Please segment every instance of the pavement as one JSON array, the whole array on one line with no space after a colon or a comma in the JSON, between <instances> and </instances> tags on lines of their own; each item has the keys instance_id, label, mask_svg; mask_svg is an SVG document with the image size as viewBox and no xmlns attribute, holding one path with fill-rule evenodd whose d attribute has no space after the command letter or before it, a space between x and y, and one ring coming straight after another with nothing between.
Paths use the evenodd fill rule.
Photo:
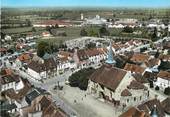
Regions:
<instances>
[{"instance_id":1,"label":"pavement","mask_svg":"<svg viewBox=\"0 0 170 117\"><path fill-rule=\"evenodd\" d=\"M79 116L77 117L118 117L121 111L117 111L117 109L113 107L113 105L109 103L104 102L97 99L93 96L90 94L89 96L88 93L85 91L83 91L76 87L71 87L67 85L65 85L62 91L53 91L53 93L57 95L63 100L66 102L79 113Z\"/></svg>"}]
</instances>

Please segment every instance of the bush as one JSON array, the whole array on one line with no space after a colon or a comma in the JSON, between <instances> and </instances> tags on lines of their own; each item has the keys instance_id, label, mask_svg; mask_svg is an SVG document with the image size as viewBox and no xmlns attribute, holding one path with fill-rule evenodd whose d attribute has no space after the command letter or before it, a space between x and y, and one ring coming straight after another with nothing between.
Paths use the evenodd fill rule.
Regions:
<instances>
[{"instance_id":1,"label":"bush","mask_svg":"<svg viewBox=\"0 0 170 117\"><path fill-rule=\"evenodd\" d=\"M68 80L69 80L69 82L70 86L74 87L78 87L82 90L86 90L88 85L88 78L94 71L94 69L92 68L85 68L87 69L83 69L79 71L74 73L70 76Z\"/></svg>"},{"instance_id":2,"label":"bush","mask_svg":"<svg viewBox=\"0 0 170 117\"><path fill-rule=\"evenodd\" d=\"M170 95L170 87L167 87L166 89L165 87L164 94L169 95Z\"/></svg>"},{"instance_id":3,"label":"bush","mask_svg":"<svg viewBox=\"0 0 170 117\"><path fill-rule=\"evenodd\" d=\"M80 35L81 36L87 36L88 35L87 31L83 28L82 30L81 28Z\"/></svg>"},{"instance_id":4,"label":"bush","mask_svg":"<svg viewBox=\"0 0 170 117\"><path fill-rule=\"evenodd\" d=\"M133 33L133 29L130 27L127 26L123 28L123 32L128 33Z\"/></svg>"},{"instance_id":5,"label":"bush","mask_svg":"<svg viewBox=\"0 0 170 117\"><path fill-rule=\"evenodd\" d=\"M159 86L156 86L155 89L156 90L158 91L159 90Z\"/></svg>"}]
</instances>

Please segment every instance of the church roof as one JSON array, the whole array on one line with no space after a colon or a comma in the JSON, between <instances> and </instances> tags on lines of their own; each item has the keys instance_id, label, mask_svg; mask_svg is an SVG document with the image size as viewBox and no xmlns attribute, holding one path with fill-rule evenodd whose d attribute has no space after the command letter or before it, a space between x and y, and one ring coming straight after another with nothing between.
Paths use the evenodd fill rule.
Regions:
<instances>
[{"instance_id":1,"label":"church roof","mask_svg":"<svg viewBox=\"0 0 170 117\"><path fill-rule=\"evenodd\" d=\"M112 90L113 91L115 91L119 85L122 80L125 76L127 72L124 70L117 68L107 65L103 65L103 66L96 70L89 78L91 81L101 84L99 85L102 85Z\"/></svg>"},{"instance_id":2,"label":"church roof","mask_svg":"<svg viewBox=\"0 0 170 117\"><path fill-rule=\"evenodd\" d=\"M115 64L116 62L113 58L113 52L112 47L112 43L110 42L109 50L108 50L106 63L109 64Z\"/></svg>"}]
</instances>

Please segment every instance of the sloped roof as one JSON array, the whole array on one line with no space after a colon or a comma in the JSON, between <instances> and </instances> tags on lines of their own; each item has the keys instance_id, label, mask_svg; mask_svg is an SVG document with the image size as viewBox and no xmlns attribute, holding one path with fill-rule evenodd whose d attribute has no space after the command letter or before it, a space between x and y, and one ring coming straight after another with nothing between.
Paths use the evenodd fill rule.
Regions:
<instances>
[{"instance_id":1,"label":"sloped roof","mask_svg":"<svg viewBox=\"0 0 170 117\"><path fill-rule=\"evenodd\" d=\"M167 97L166 99L161 102L161 104L163 108L166 113L170 114L170 97Z\"/></svg>"},{"instance_id":2,"label":"sloped roof","mask_svg":"<svg viewBox=\"0 0 170 117\"><path fill-rule=\"evenodd\" d=\"M145 54L134 54L130 60L134 62L147 62L149 58L149 56Z\"/></svg>"},{"instance_id":3,"label":"sloped roof","mask_svg":"<svg viewBox=\"0 0 170 117\"><path fill-rule=\"evenodd\" d=\"M146 116L145 112L141 111L138 109L134 107L129 108L126 112L125 112L118 117L148 117L150 116Z\"/></svg>"},{"instance_id":4,"label":"sloped roof","mask_svg":"<svg viewBox=\"0 0 170 117\"><path fill-rule=\"evenodd\" d=\"M48 58L50 59L46 59L45 58L44 63L40 63L36 61L34 61L34 60L29 63L28 66L29 68L39 73L44 71L53 70L54 68L58 68L57 67L55 60L52 58Z\"/></svg>"},{"instance_id":5,"label":"sloped roof","mask_svg":"<svg viewBox=\"0 0 170 117\"><path fill-rule=\"evenodd\" d=\"M164 71L160 71L157 76L159 77L170 81L170 72Z\"/></svg>"},{"instance_id":6,"label":"sloped roof","mask_svg":"<svg viewBox=\"0 0 170 117\"><path fill-rule=\"evenodd\" d=\"M126 64L124 68L125 70L137 73L141 73L142 74L145 70L145 68L138 66L138 65L126 63Z\"/></svg>"},{"instance_id":7,"label":"sloped roof","mask_svg":"<svg viewBox=\"0 0 170 117\"><path fill-rule=\"evenodd\" d=\"M140 89L147 89L147 87L146 87L141 83L135 80L131 81L131 83L126 87L129 89L139 90Z\"/></svg>"},{"instance_id":8,"label":"sloped roof","mask_svg":"<svg viewBox=\"0 0 170 117\"><path fill-rule=\"evenodd\" d=\"M151 100L150 100L142 104L137 107L138 109L143 111L147 113L151 112L155 107L156 104L156 108L158 115L158 117L164 117L165 115L163 108L159 100L155 99Z\"/></svg>"},{"instance_id":9,"label":"sloped roof","mask_svg":"<svg viewBox=\"0 0 170 117\"><path fill-rule=\"evenodd\" d=\"M127 89L125 89L121 92L121 96L125 96L124 97L128 96L132 96L131 92Z\"/></svg>"},{"instance_id":10,"label":"sloped roof","mask_svg":"<svg viewBox=\"0 0 170 117\"><path fill-rule=\"evenodd\" d=\"M106 65L103 65L103 66L96 70L89 78L91 81L101 84L99 85L102 85L112 90L113 91L117 90L116 89L119 85L122 80L126 74L127 72L124 70L110 66Z\"/></svg>"}]
</instances>

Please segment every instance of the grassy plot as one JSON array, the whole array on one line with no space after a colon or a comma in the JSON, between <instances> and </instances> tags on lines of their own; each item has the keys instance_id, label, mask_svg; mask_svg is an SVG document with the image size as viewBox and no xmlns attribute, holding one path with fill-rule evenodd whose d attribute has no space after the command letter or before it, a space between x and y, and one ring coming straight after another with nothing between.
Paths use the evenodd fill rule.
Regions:
<instances>
[{"instance_id":1,"label":"grassy plot","mask_svg":"<svg viewBox=\"0 0 170 117\"><path fill-rule=\"evenodd\" d=\"M12 34L21 33L28 32L32 31L32 27L20 27L18 28L12 28L6 29L2 29L2 32L6 34Z\"/></svg>"}]
</instances>

